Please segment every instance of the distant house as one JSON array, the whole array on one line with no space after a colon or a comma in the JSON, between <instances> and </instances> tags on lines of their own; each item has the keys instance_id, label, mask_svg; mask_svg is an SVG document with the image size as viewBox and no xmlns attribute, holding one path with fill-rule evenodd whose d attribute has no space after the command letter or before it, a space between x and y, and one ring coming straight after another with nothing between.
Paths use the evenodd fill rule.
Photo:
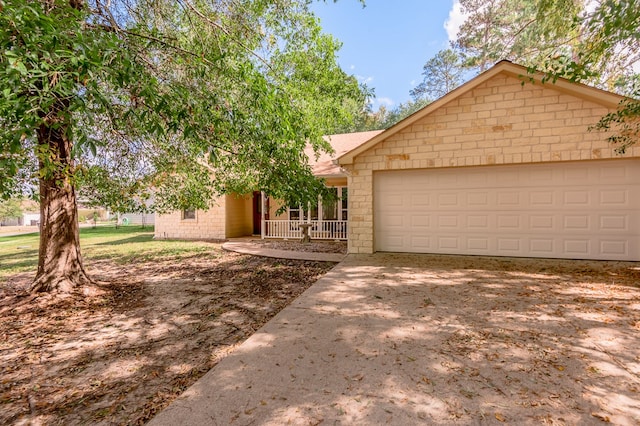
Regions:
<instances>
[{"instance_id":1,"label":"distant house","mask_svg":"<svg viewBox=\"0 0 640 426\"><path fill-rule=\"evenodd\" d=\"M152 213L125 213L120 215L120 218L123 223L139 225L144 225L142 226L151 225L155 225L155 215Z\"/></svg>"},{"instance_id":2,"label":"distant house","mask_svg":"<svg viewBox=\"0 0 640 426\"><path fill-rule=\"evenodd\" d=\"M276 217L274 204L262 198L260 193L222 196L209 212L185 211L156 217L156 238L226 238L254 234L275 238L298 238L300 221L312 221L312 238L348 239L349 253L398 252L617 260L640 260L640 146L632 146L624 156L617 155L603 133L587 130L607 113L615 111L622 98L612 93L560 79L554 84L541 84L541 75L534 76L533 82L524 67L504 61L383 132L370 132L330 136L331 142L336 150L336 165L330 156L323 156L313 166L317 175L325 177L340 197L339 204L304 210L303 206L289 206L285 214Z\"/></svg>"},{"instance_id":3,"label":"distant house","mask_svg":"<svg viewBox=\"0 0 640 426\"><path fill-rule=\"evenodd\" d=\"M0 226L38 226L40 219L39 207L38 203L32 200L24 200L20 202L20 206L23 214L19 217L7 219L0 222Z\"/></svg>"},{"instance_id":4,"label":"distant house","mask_svg":"<svg viewBox=\"0 0 640 426\"><path fill-rule=\"evenodd\" d=\"M22 224L20 225L29 226L38 226L40 222L40 213L38 212L24 212L23 215L22 220Z\"/></svg>"}]
</instances>

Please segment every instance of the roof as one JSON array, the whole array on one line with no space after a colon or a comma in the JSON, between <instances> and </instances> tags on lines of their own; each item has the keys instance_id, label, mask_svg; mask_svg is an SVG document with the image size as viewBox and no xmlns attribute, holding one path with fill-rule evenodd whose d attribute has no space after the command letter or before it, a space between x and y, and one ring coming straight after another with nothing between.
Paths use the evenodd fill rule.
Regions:
<instances>
[{"instance_id":1,"label":"roof","mask_svg":"<svg viewBox=\"0 0 640 426\"><path fill-rule=\"evenodd\" d=\"M531 81L540 84L545 76L541 73L529 74L526 67L505 60L498 63L489 69L408 117L370 139L339 156L336 161L341 165L353 164L354 158L363 152L368 150L380 142L399 132L448 103L465 94L499 74L503 73L513 77L519 78L524 82ZM574 83L564 79L560 78L553 83L548 83L555 90L591 101L609 108L615 108L624 98L619 95L579 83Z\"/></svg>"},{"instance_id":2,"label":"roof","mask_svg":"<svg viewBox=\"0 0 640 426\"><path fill-rule=\"evenodd\" d=\"M334 163L334 160L340 156L356 148L382 132L382 130L371 131L354 133L340 134L325 136L324 138L332 147L335 153L323 153L317 158L310 145L304 150L309 158L309 162L314 174L319 177L344 176L345 174L341 171L340 166Z\"/></svg>"}]
</instances>

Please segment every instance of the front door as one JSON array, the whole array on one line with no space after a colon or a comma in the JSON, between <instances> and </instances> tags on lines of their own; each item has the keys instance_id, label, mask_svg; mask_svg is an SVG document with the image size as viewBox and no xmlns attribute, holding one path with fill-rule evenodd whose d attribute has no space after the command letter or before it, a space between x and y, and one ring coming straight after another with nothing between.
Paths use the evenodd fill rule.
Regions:
<instances>
[{"instance_id":1,"label":"front door","mask_svg":"<svg viewBox=\"0 0 640 426\"><path fill-rule=\"evenodd\" d=\"M262 193L259 191L253 191L253 235L261 235L262 215ZM265 220L269 220L269 201L268 196L265 200Z\"/></svg>"}]
</instances>

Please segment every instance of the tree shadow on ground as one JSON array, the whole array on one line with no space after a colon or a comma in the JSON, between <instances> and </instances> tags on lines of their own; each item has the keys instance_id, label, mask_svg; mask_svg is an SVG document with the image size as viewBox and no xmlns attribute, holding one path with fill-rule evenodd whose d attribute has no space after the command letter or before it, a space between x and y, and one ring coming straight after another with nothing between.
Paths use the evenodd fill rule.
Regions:
<instances>
[{"instance_id":1,"label":"tree shadow on ground","mask_svg":"<svg viewBox=\"0 0 640 426\"><path fill-rule=\"evenodd\" d=\"M378 254L371 256L351 256L196 384L150 424L155 425L185 421L191 424L214 421L220 424L316 424L321 423L368 424L503 424L593 424L601 421L632 425L640 421L640 335L640 291L638 287L637 263L556 261L544 259L516 259L446 256Z\"/></svg>"},{"instance_id":2,"label":"tree shadow on ground","mask_svg":"<svg viewBox=\"0 0 640 426\"><path fill-rule=\"evenodd\" d=\"M4 336L0 348L1 396L0 423L9 424L18 422L80 424L142 424L217 363L223 357L334 265L258 258L211 249L210 253L124 265L108 260L90 260L92 277L99 281L104 294L88 297L78 293L63 298L44 295L36 298L24 292L5 292L0 298L0 336ZM26 276L21 281L25 288L29 281Z\"/></svg>"}]
</instances>

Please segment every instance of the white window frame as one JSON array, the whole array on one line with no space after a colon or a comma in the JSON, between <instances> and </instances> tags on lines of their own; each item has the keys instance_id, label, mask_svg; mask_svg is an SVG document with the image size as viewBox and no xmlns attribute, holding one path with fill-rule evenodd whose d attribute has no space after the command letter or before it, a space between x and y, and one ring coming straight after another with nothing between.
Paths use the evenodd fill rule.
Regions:
<instances>
[{"instance_id":1,"label":"white window frame","mask_svg":"<svg viewBox=\"0 0 640 426\"><path fill-rule=\"evenodd\" d=\"M342 204L343 196L342 198L343 189L349 190L347 186L335 186L330 188L336 188L338 196L336 201L338 208L337 207L338 213L338 220L342 221L348 219L343 219L343 212L347 211L347 218L349 209L347 204L347 208L343 208ZM310 222L311 220L310 213L311 215L311 209L308 205L306 210L299 206L298 209L292 209L295 211L299 211L300 215L298 220L305 222ZM323 221L323 211L322 200L320 196L318 198L318 221ZM291 221L291 208L287 206L287 219Z\"/></svg>"}]
</instances>

